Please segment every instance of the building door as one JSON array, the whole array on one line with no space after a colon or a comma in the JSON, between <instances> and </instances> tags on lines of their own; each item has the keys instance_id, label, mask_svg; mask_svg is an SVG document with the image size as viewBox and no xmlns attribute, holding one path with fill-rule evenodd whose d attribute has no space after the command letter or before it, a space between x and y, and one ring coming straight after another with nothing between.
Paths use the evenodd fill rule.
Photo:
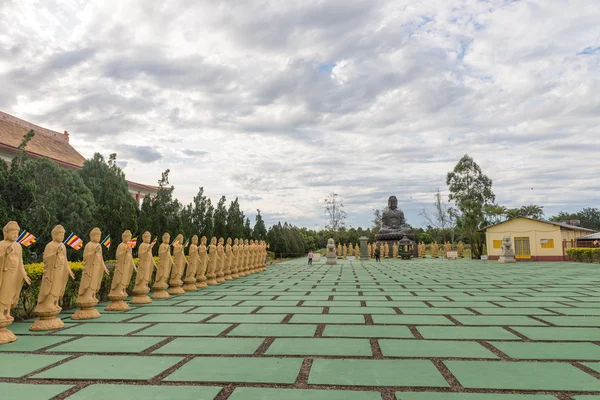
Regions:
<instances>
[{"instance_id":1,"label":"building door","mask_svg":"<svg viewBox=\"0 0 600 400\"><path fill-rule=\"evenodd\" d=\"M523 259L531 259L530 242L529 237L514 237L515 249L515 257Z\"/></svg>"}]
</instances>

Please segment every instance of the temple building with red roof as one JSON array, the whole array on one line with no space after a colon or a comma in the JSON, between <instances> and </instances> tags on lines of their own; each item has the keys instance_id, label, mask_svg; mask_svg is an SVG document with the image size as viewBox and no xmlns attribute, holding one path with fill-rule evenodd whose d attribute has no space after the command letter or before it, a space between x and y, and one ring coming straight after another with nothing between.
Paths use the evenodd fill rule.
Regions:
<instances>
[{"instance_id":1,"label":"temple building with red roof","mask_svg":"<svg viewBox=\"0 0 600 400\"><path fill-rule=\"evenodd\" d=\"M0 158L10 162L16 154L25 134L30 130L34 130L35 135L28 144L26 149L29 157L34 158L44 157L53 160L62 167L75 169L82 169L85 159L69 142L69 133L65 131L61 133L47 129L0 111ZM157 193L158 187L127 181L130 194L137 200L139 206L143 198L147 195L154 197Z\"/></svg>"}]
</instances>

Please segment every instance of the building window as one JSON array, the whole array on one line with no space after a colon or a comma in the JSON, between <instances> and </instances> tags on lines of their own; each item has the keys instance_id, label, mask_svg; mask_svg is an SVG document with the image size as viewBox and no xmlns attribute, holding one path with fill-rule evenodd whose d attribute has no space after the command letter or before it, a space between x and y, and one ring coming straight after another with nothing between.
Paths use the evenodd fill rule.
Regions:
<instances>
[{"instance_id":1,"label":"building window","mask_svg":"<svg viewBox=\"0 0 600 400\"><path fill-rule=\"evenodd\" d=\"M554 247L554 243L553 239L541 239L541 248L546 249L553 249Z\"/></svg>"},{"instance_id":2,"label":"building window","mask_svg":"<svg viewBox=\"0 0 600 400\"><path fill-rule=\"evenodd\" d=\"M496 249L500 249L502 244L502 240L493 240L493 248Z\"/></svg>"}]
</instances>

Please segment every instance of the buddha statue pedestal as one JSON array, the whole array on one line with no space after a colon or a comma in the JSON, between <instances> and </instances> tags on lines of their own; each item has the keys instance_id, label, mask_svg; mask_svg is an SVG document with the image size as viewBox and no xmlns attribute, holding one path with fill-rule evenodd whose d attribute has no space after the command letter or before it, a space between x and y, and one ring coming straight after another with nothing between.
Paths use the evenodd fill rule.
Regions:
<instances>
[{"instance_id":1,"label":"buddha statue pedestal","mask_svg":"<svg viewBox=\"0 0 600 400\"><path fill-rule=\"evenodd\" d=\"M202 275L203 276L198 277L195 285L197 289L199 289L208 287L207 280L206 276Z\"/></svg>"},{"instance_id":2,"label":"buddha statue pedestal","mask_svg":"<svg viewBox=\"0 0 600 400\"><path fill-rule=\"evenodd\" d=\"M170 298L170 296L166 289L169 287L168 284L162 282L160 283L156 283L152 288L154 292L153 293L151 297L153 299L166 299Z\"/></svg>"},{"instance_id":3,"label":"buddha statue pedestal","mask_svg":"<svg viewBox=\"0 0 600 400\"><path fill-rule=\"evenodd\" d=\"M143 287L145 288L140 288L140 290L136 290L134 287L133 293L133 297L131 301L129 302L132 304L147 304L152 303L152 299L146 294L151 290L147 287Z\"/></svg>"},{"instance_id":4,"label":"buddha statue pedestal","mask_svg":"<svg viewBox=\"0 0 600 400\"><path fill-rule=\"evenodd\" d=\"M95 307L98 303L98 299L92 299L84 302L77 302L76 304L79 308L71 317L71 319L76 320L82 320L99 318L101 315Z\"/></svg>"},{"instance_id":5,"label":"buddha statue pedestal","mask_svg":"<svg viewBox=\"0 0 600 400\"><path fill-rule=\"evenodd\" d=\"M110 301L104 310L107 311L121 311L128 310L129 308L128 304L124 301L127 297L127 296L126 292L125 294L113 295L109 294L109 297L108 295Z\"/></svg>"},{"instance_id":6,"label":"buddha statue pedestal","mask_svg":"<svg viewBox=\"0 0 600 400\"><path fill-rule=\"evenodd\" d=\"M58 310L52 310L42 311L38 310L34 312L38 317L34 322L29 329L31 331L43 331L60 329L64 327L64 323L60 318L56 318L62 309L58 306Z\"/></svg>"},{"instance_id":7,"label":"buddha statue pedestal","mask_svg":"<svg viewBox=\"0 0 600 400\"><path fill-rule=\"evenodd\" d=\"M185 283L182 289L185 291L183 292L192 291L197 291L198 289L196 285L196 280L195 275L194 277L190 277L185 279L184 282Z\"/></svg>"},{"instance_id":8,"label":"buddha statue pedestal","mask_svg":"<svg viewBox=\"0 0 600 400\"><path fill-rule=\"evenodd\" d=\"M0 344L4 344L16 341L17 339L16 335L13 332L6 328L8 326L14 321L14 317L10 317L7 319L0 319Z\"/></svg>"},{"instance_id":9,"label":"buddha statue pedestal","mask_svg":"<svg viewBox=\"0 0 600 400\"><path fill-rule=\"evenodd\" d=\"M168 293L172 295L184 294L185 290L181 287L183 283L184 282L180 279L174 279L169 281L169 287Z\"/></svg>"}]
</instances>

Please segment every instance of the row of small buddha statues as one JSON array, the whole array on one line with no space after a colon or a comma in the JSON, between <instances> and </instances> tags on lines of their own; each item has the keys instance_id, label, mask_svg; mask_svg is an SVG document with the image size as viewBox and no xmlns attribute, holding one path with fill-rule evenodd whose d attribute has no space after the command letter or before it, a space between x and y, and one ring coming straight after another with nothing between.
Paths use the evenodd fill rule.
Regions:
<instances>
[{"instance_id":1,"label":"row of small buddha statues","mask_svg":"<svg viewBox=\"0 0 600 400\"><path fill-rule=\"evenodd\" d=\"M448 258L448 252L456 251L456 255L459 259L463 257L464 248L464 244L460 240L457 244L454 251L452 245L448 240L440 247L435 241L429 245L429 249L431 258L438 258L443 256L443 258ZM424 258L427 250L427 246L424 242L420 242L417 247L418 251L418 258Z\"/></svg>"},{"instance_id":2,"label":"row of small buddha statues","mask_svg":"<svg viewBox=\"0 0 600 400\"><path fill-rule=\"evenodd\" d=\"M117 247L114 271L109 294L110 302L105 309L109 311L125 310L129 308L125 300L128 296L127 289L135 271L136 275L131 304L149 304L154 299L165 299L173 295L180 294L266 270L267 244L263 241L220 239L213 237L208 247L206 237L202 237L198 245L198 235L193 235L186 258L184 245L171 245L169 232L164 234L158 252L158 265L154 260L150 232L144 232L138 251L139 261L135 266L131 244L132 233L127 230L122 235L122 241ZM43 255L44 270L35 313L38 317L30 327L32 331L54 330L64 327L63 321L56 316L63 310L58 304L64 294L68 279L74 277L67 260L65 242L65 229L58 224L52 231L52 241L46 245ZM17 337L7 328L14 320L9 311L16 306L24 282L31 284L23 263L21 245L16 240L21 230L15 221L11 221L3 229L4 239L0 243L0 344L15 341ZM71 318L77 320L97 318L101 315L95 307L98 303L97 294L101 286L103 275L110 274L102 256L101 231L95 227L90 234L90 241L85 245L83 257L83 269L76 302L78 309ZM156 274L152 288L153 294L149 297L149 283L155 268ZM175 243L183 244L183 235L179 234Z\"/></svg>"}]
</instances>

